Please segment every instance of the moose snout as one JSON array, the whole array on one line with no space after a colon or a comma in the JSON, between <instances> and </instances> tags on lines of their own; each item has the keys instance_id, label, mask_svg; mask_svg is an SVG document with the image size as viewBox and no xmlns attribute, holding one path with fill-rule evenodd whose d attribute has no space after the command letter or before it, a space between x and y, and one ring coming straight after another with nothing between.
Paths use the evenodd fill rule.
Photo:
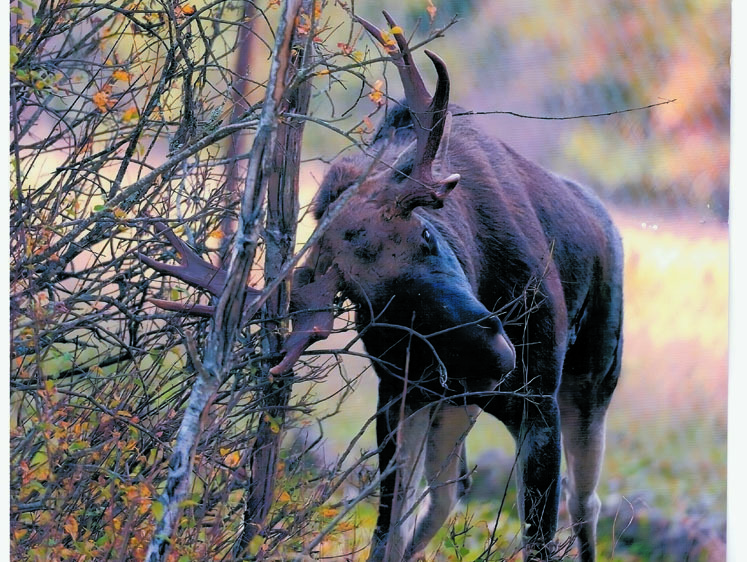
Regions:
<instances>
[{"instance_id":1,"label":"moose snout","mask_svg":"<svg viewBox=\"0 0 747 562\"><path fill-rule=\"evenodd\" d=\"M498 363L498 368L502 374L506 374L514 370L516 363L515 349L506 334L500 321L496 318L491 316L478 324L478 327L486 331L488 344L492 349Z\"/></svg>"}]
</instances>

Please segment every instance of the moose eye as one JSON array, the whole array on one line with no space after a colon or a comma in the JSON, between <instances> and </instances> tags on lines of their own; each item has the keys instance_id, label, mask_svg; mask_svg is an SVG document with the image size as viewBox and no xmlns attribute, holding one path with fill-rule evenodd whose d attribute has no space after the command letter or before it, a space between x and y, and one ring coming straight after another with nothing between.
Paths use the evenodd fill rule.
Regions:
<instances>
[{"instance_id":1,"label":"moose eye","mask_svg":"<svg viewBox=\"0 0 747 562\"><path fill-rule=\"evenodd\" d=\"M437 252L437 243L434 236L431 233L428 228L424 228L422 234L422 238L424 242L424 248L427 254L431 255L435 255Z\"/></svg>"}]
</instances>

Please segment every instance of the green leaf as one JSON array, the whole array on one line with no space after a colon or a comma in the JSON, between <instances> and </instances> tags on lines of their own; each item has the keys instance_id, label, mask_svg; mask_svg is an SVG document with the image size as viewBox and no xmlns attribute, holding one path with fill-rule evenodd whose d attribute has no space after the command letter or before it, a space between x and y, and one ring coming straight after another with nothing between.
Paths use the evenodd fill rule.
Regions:
<instances>
[{"instance_id":1,"label":"green leaf","mask_svg":"<svg viewBox=\"0 0 747 562\"><path fill-rule=\"evenodd\" d=\"M17 46L13 45L12 44L9 48L10 60L10 65L11 69L16 65L19 56L20 50Z\"/></svg>"},{"instance_id":2,"label":"green leaf","mask_svg":"<svg viewBox=\"0 0 747 562\"><path fill-rule=\"evenodd\" d=\"M80 440L82 441L76 441L70 444L68 450L71 452L84 449L88 447L90 444L86 441Z\"/></svg>"},{"instance_id":3,"label":"green leaf","mask_svg":"<svg viewBox=\"0 0 747 562\"><path fill-rule=\"evenodd\" d=\"M158 523L162 520L165 513L165 508L163 504L159 501L152 502L152 511L155 519Z\"/></svg>"}]
</instances>

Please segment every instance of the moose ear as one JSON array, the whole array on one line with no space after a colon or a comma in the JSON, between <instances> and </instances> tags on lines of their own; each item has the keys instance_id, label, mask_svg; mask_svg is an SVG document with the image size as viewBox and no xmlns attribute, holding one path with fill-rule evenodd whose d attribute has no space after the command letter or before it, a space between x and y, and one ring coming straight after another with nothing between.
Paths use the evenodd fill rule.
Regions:
<instances>
[{"instance_id":1,"label":"moose ear","mask_svg":"<svg viewBox=\"0 0 747 562\"><path fill-rule=\"evenodd\" d=\"M443 207L445 199L449 194L457 185L460 179L460 175L455 173L440 180L436 180L429 185L410 180L401 191L396 200L395 207L395 214L407 217L416 207L426 207L437 209Z\"/></svg>"},{"instance_id":2,"label":"moose ear","mask_svg":"<svg viewBox=\"0 0 747 562\"><path fill-rule=\"evenodd\" d=\"M448 173L450 167L449 148L452 129L452 113L448 110L444 115L443 131L434 160L440 167L441 173Z\"/></svg>"}]
</instances>

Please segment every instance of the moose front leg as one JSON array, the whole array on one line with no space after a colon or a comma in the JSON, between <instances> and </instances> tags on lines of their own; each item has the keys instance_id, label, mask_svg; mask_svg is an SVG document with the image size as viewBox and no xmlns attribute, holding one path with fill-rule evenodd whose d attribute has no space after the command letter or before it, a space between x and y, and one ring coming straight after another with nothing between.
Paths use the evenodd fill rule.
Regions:
<instances>
[{"instance_id":1,"label":"moose front leg","mask_svg":"<svg viewBox=\"0 0 747 562\"><path fill-rule=\"evenodd\" d=\"M430 408L424 408L414 413L407 409L401 410L399 401L389 401L387 396L381 396L376 427L379 450L379 470L381 475L379 512L368 562L401 562L407 559L407 552L410 548L417 515L413 504L417 500L419 484L422 476L425 456L426 438L430 422Z\"/></svg>"},{"instance_id":2,"label":"moose front leg","mask_svg":"<svg viewBox=\"0 0 747 562\"><path fill-rule=\"evenodd\" d=\"M523 406L518 405L518 410L524 413L513 422L505 423L516 441L517 455L517 463L516 474L519 497L518 502L521 519L523 523L523 535L525 550L524 559L532 561L547 561L553 559L554 541L557 525L560 489L561 440L559 411L555 396L540 397L534 396L523 401ZM499 408L487 406L486 411L505 421L505 411L495 411Z\"/></svg>"}]
</instances>

